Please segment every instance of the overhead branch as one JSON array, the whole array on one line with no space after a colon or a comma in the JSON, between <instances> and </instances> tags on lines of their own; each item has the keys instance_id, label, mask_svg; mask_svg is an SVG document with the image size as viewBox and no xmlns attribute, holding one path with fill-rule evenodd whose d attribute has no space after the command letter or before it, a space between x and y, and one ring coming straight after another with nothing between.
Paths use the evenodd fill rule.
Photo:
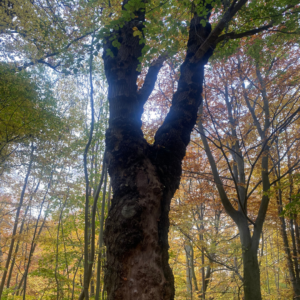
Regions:
<instances>
[{"instance_id":1,"label":"overhead branch","mask_svg":"<svg viewBox=\"0 0 300 300\"><path fill-rule=\"evenodd\" d=\"M300 169L299 163L300 165L300 160L297 160L295 164L289 168L286 172L277 178L277 179L270 183L270 187L271 186L275 184L290 173L292 171L296 171L294 170Z\"/></svg>"},{"instance_id":2,"label":"overhead branch","mask_svg":"<svg viewBox=\"0 0 300 300\"><path fill-rule=\"evenodd\" d=\"M237 12L244 6L247 1L248 0L241 0L236 4L235 5L236 1L233 2L231 6L227 10L222 18L203 43L199 48L191 60L192 63L201 60L205 55L210 48L214 48L216 44L216 41L221 33L226 27L227 25Z\"/></svg>"},{"instance_id":3,"label":"overhead branch","mask_svg":"<svg viewBox=\"0 0 300 300\"><path fill-rule=\"evenodd\" d=\"M206 253L205 254L205 255L209 260L216 263L221 265L225 267L236 274L242 282L244 280L240 273L238 272L238 268L232 267L218 260L217 260L210 255L205 248Z\"/></svg>"},{"instance_id":4,"label":"overhead branch","mask_svg":"<svg viewBox=\"0 0 300 300\"><path fill-rule=\"evenodd\" d=\"M256 189L262 182L262 180L258 181L254 187L252 189L247 195L247 200L249 198Z\"/></svg>"},{"instance_id":5,"label":"overhead branch","mask_svg":"<svg viewBox=\"0 0 300 300\"><path fill-rule=\"evenodd\" d=\"M183 172L192 173L190 174L195 174L197 175L206 177L211 175L211 173L201 172L197 172L189 170L183 169ZM222 176L219 177L225 180L233 181L233 179L228 177Z\"/></svg>"},{"instance_id":6,"label":"overhead branch","mask_svg":"<svg viewBox=\"0 0 300 300\"><path fill-rule=\"evenodd\" d=\"M299 34L299 32L285 32L278 30L273 30L275 29L270 30L268 29L274 26L274 22L272 19L271 22L268 24L251 30L240 33L235 33L234 31L229 33L224 34L220 36L216 39L215 44L217 44L222 41L226 39L237 39L245 37L254 35L261 32L268 30L269 31L273 31L280 32L288 34ZM294 7L294 5L289 5L284 9L282 10L281 14L285 12L289 9ZM236 7L238 5L237 3ZM221 19L220 23L222 21ZM224 14L224 16L223 19L225 16Z\"/></svg>"},{"instance_id":7,"label":"overhead branch","mask_svg":"<svg viewBox=\"0 0 300 300\"><path fill-rule=\"evenodd\" d=\"M286 31L279 30L275 29L271 29L267 31L282 33L285 34L292 34L299 35L300 33L299 31L290 32Z\"/></svg>"},{"instance_id":8,"label":"overhead branch","mask_svg":"<svg viewBox=\"0 0 300 300\"><path fill-rule=\"evenodd\" d=\"M251 36L264 31L272 27L273 25L273 21L270 22L270 23L264 26L262 26L258 28L243 32L239 33L235 33L235 31L221 35L217 39L215 43L217 44L224 40L229 39L237 39L249 36Z\"/></svg>"},{"instance_id":9,"label":"overhead branch","mask_svg":"<svg viewBox=\"0 0 300 300\"><path fill-rule=\"evenodd\" d=\"M286 157L288 154L290 150L296 142L300 140L300 138L296 138L296 140L295 138L287 148L285 152L283 153L281 157L278 158L277 163L273 158L271 154L270 155L270 156L273 162L273 167L270 169L269 174L271 174L271 172L275 169L276 171L276 167L280 165L281 161L283 161Z\"/></svg>"},{"instance_id":10,"label":"overhead branch","mask_svg":"<svg viewBox=\"0 0 300 300\"><path fill-rule=\"evenodd\" d=\"M71 41L61 50L46 54L41 58L37 60L32 61L24 64L23 66L19 66L18 69L20 71L27 68L27 67L35 65L37 63L42 63L50 67L56 71L57 71L56 69L60 64L60 63L55 66L54 66L50 64L45 61L48 58L53 57L58 55L64 51L65 51L72 45L76 42L77 42L93 33L95 31L91 31Z\"/></svg>"}]
</instances>

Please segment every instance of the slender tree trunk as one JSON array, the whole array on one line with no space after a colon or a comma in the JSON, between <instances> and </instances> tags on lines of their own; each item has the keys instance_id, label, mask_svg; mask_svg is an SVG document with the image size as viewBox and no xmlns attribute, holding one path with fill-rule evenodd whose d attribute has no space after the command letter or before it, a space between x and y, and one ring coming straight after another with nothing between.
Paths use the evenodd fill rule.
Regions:
<instances>
[{"instance_id":1,"label":"slender tree trunk","mask_svg":"<svg viewBox=\"0 0 300 300\"><path fill-rule=\"evenodd\" d=\"M206 278L205 269L204 265L205 261L204 253L204 249L202 246L201 256L201 260L202 266L201 270L202 278L202 299L205 299L206 287L207 289Z\"/></svg>"},{"instance_id":2,"label":"slender tree trunk","mask_svg":"<svg viewBox=\"0 0 300 300\"><path fill-rule=\"evenodd\" d=\"M52 178L52 171L51 174L47 188L47 189L43 198L43 200L41 204L39 213L38 218L37 218L34 232L31 244L27 265L25 271L23 275L24 279L24 289L23 300L25 300L26 295L27 279L28 274L31 261L36 245L36 236L37 238L40 234L42 230L45 223L46 216L41 226L39 232L38 230L38 226L42 212L43 208L50 186ZM49 205L49 203L47 208L48 210Z\"/></svg>"},{"instance_id":3,"label":"slender tree trunk","mask_svg":"<svg viewBox=\"0 0 300 300\"><path fill-rule=\"evenodd\" d=\"M107 169L105 161L106 154L104 153L101 178L97 188L94 192L93 196L94 200L93 208L92 209L91 228L91 247L91 257L93 257L93 261L94 261L95 249L95 219L97 208L97 204L99 196L102 186L105 175L107 173ZM89 282L92 276L92 268L93 264L90 264L88 275ZM85 298L85 293L84 288L79 296L79 300L81 300ZM102 233L103 231L103 223L102 225ZM97 285L96 283L96 287L97 289ZM100 229L101 231L101 226Z\"/></svg>"},{"instance_id":4,"label":"slender tree trunk","mask_svg":"<svg viewBox=\"0 0 300 300\"><path fill-rule=\"evenodd\" d=\"M277 194L276 196L278 212L279 217L281 226L281 234L283 241L284 245L284 249L286 256L287 264L289 272L289 278L293 288L295 298L300 298L300 289L299 274L295 236L294 228L292 219L289 220L290 226L290 231L292 243L292 247L291 248L288 236L286 222L285 217L281 215L283 207L283 203L282 190L280 186L282 182L279 180L275 185L277 188ZM291 202L292 193L293 189L293 182L291 168L290 156L288 152L288 159L289 177L289 181L290 185L289 188L289 202ZM273 170L278 179L281 175L281 164L279 160L278 164L278 168ZM279 150L278 139L276 139L276 146L278 155L279 157ZM289 148L288 142L286 147Z\"/></svg>"},{"instance_id":5,"label":"slender tree trunk","mask_svg":"<svg viewBox=\"0 0 300 300\"><path fill-rule=\"evenodd\" d=\"M281 229L281 235L283 240L284 250L286 257L289 275L289 278L293 288L295 296L298 297L300 296L300 286L297 284L295 272L293 264L293 260L291 250L290 252L290 247L287 232L286 224L285 220L283 216L281 216L282 208L281 193L281 189L279 189L278 192L277 201L278 209L278 213L280 221Z\"/></svg>"},{"instance_id":6,"label":"slender tree trunk","mask_svg":"<svg viewBox=\"0 0 300 300\"><path fill-rule=\"evenodd\" d=\"M21 235L23 231L26 218L30 206L34 193L35 195L38 189L40 184L40 180L39 180L35 189L33 193L33 195L31 195L29 203L27 207L26 208L20 228L19 233L19 235ZM19 245L20 241L18 240L15 250L12 262L10 267L9 274L7 281L7 288L9 288L10 284L10 282L13 270L15 263L16 256L18 252L19 248Z\"/></svg>"},{"instance_id":7,"label":"slender tree trunk","mask_svg":"<svg viewBox=\"0 0 300 300\"><path fill-rule=\"evenodd\" d=\"M264 195L262 200L260 209L252 236L249 229L246 206L242 209L239 203L239 210L235 210L230 202L224 189L218 171L217 166L204 133L204 130L201 119L199 119L199 130L201 134L201 138L210 164L216 185L219 192L219 196L226 211L238 226L243 253L244 283L244 294L245 300L261 300L260 279L260 274L257 253L262 227L266 212L269 200L267 194ZM265 182L264 190L268 191L269 189L268 182ZM246 203L242 198L240 203ZM239 194L239 188L235 191ZM264 170L269 170L266 166ZM261 160L265 161L265 157Z\"/></svg>"},{"instance_id":8,"label":"slender tree trunk","mask_svg":"<svg viewBox=\"0 0 300 300\"><path fill-rule=\"evenodd\" d=\"M202 245L201 254L201 261L202 265L201 269L202 279L202 299L205 299L206 284L205 277L205 266L204 268L205 261L204 252L204 248ZM201 220L200 229L200 240L202 243L203 246L204 240L204 216L205 206L202 202L201 204L200 209L200 222Z\"/></svg>"},{"instance_id":9,"label":"slender tree trunk","mask_svg":"<svg viewBox=\"0 0 300 300\"><path fill-rule=\"evenodd\" d=\"M192 269L192 273L193 281L196 293L199 293L198 285L195 271L194 258L194 252L192 252L192 261L191 259L192 265L191 263Z\"/></svg>"},{"instance_id":10,"label":"slender tree trunk","mask_svg":"<svg viewBox=\"0 0 300 300\"><path fill-rule=\"evenodd\" d=\"M100 299L101 284L100 279L101 281L101 270L103 245L103 236L104 222L105 214L104 216L105 208L105 204L107 180L107 172L106 165L104 162L103 167L103 173L105 177L104 183L103 194L101 210L101 214L100 218L101 218L100 222L99 241L98 239L99 248L97 266L97 271L96 288L96 292L95 299L98 300Z\"/></svg>"},{"instance_id":11,"label":"slender tree trunk","mask_svg":"<svg viewBox=\"0 0 300 300\"><path fill-rule=\"evenodd\" d=\"M9 273L7 280L7 288L9 288L12 275L13 270L15 263L16 256L18 252L19 248L20 240L18 240L17 243L14 253L14 254L10 268ZM19 235L21 235L23 231L24 226L27 214L29 209L29 205L28 205L25 212L21 225L19 232Z\"/></svg>"},{"instance_id":12,"label":"slender tree trunk","mask_svg":"<svg viewBox=\"0 0 300 300\"><path fill-rule=\"evenodd\" d=\"M299 259L300 256L300 236L299 227L298 220L298 216L296 213L294 216L295 229L296 237L297 251L297 255Z\"/></svg>"},{"instance_id":13,"label":"slender tree trunk","mask_svg":"<svg viewBox=\"0 0 300 300\"><path fill-rule=\"evenodd\" d=\"M266 280L268 292L269 296L270 294L270 284L269 279L268 264L268 244L266 240L266 251L265 249L266 255L265 254L266 260L266 276L267 276Z\"/></svg>"},{"instance_id":14,"label":"slender tree trunk","mask_svg":"<svg viewBox=\"0 0 300 300\"><path fill-rule=\"evenodd\" d=\"M11 260L12 253L14 247L15 237L17 230L20 212L22 207L23 202L26 189L28 180L30 174L33 161L33 157L34 149L33 142L31 145L31 149L30 160L22 191L21 194L20 199L16 213L16 215L13 229L11 242L6 262L4 271L3 272L2 278L0 286L0 299L3 292L4 287L7 274Z\"/></svg>"},{"instance_id":15,"label":"slender tree trunk","mask_svg":"<svg viewBox=\"0 0 300 300\"><path fill-rule=\"evenodd\" d=\"M58 277L59 273L59 239L60 227L63 221L63 212L65 207L67 203L68 197L69 195L67 194L66 198L63 204L60 208L60 213L57 231L56 242L56 253L55 262L56 260L55 267L55 279L57 287L57 291L56 295L57 299L58 300L63 296L63 291L62 291L60 286L61 284Z\"/></svg>"},{"instance_id":16,"label":"slender tree trunk","mask_svg":"<svg viewBox=\"0 0 300 300\"><path fill-rule=\"evenodd\" d=\"M190 241L187 241L184 246L185 251L186 255L186 279L187 295L186 299L191 300L193 299L193 288L192 281L193 277L192 270L192 247L189 242Z\"/></svg>"},{"instance_id":17,"label":"slender tree trunk","mask_svg":"<svg viewBox=\"0 0 300 300\"><path fill-rule=\"evenodd\" d=\"M25 278L28 274L29 266L30 268L31 259L30 259L27 264L26 266L24 261L24 272L22 276L19 284L17 285L16 286L17 291L18 289L17 295L19 295L21 290L21 288L25 279ZM39 237L44 227L46 221L47 215L44 218L42 225L41 225L37 235L37 239ZM32 257L35 250L37 244L35 243L34 243L30 250L29 254L29 258L31 258ZM50 203L49 201L47 208L46 207L46 211L47 211L49 207ZM26 246L26 250L27 252L27 248Z\"/></svg>"},{"instance_id":18,"label":"slender tree trunk","mask_svg":"<svg viewBox=\"0 0 300 300\"><path fill-rule=\"evenodd\" d=\"M0 266L2 269L3 256L2 247L0 247ZM1 234L0 236L0 244L1 242ZM0 222L0 226L2 222L2 221L1 219Z\"/></svg>"},{"instance_id":19,"label":"slender tree trunk","mask_svg":"<svg viewBox=\"0 0 300 300\"><path fill-rule=\"evenodd\" d=\"M72 283L72 294L71 298L72 300L74 299L74 295L75 285L76 275L78 271L80 265L83 258L83 255L82 255L79 260L75 271ZM81 280L81 274L80 276L80 282Z\"/></svg>"},{"instance_id":20,"label":"slender tree trunk","mask_svg":"<svg viewBox=\"0 0 300 300\"><path fill-rule=\"evenodd\" d=\"M94 258L94 255L91 253L93 249L92 248L90 252L90 245L93 245L94 236L93 233L89 234L90 228L90 223L92 227L94 226L93 221L90 217L90 201L89 203L90 189L89 176L88 171L87 158L89 150L92 140L93 136L94 124L94 111L93 88L92 74L93 52L93 44L94 36L92 39L90 57L89 62L89 66L90 94L91 116L91 121L89 134L89 138L85 148L84 155L84 170L86 186L85 201L85 218L84 241L84 296L86 300L90 299L89 298L89 285L91 277Z\"/></svg>"},{"instance_id":21,"label":"slender tree trunk","mask_svg":"<svg viewBox=\"0 0 300 300\"><path fill-rule=\"evenodd\" d=\"M66 283L68 287L68 297L69 299L70 285L70 276L69 265L67 255L66 243L65 241L64 230L63 221L61 224L61 231L63 243L64 249L64 253L65 263L67 275L67 281ZM25 291L25 287L24 285L24 289Z\"/></svg>"},{"instance_id":22,"label":"slender tree trunk","mask_svg":"<svg viewBox=\"0 0 300 300\"><path fill-rule=\"evenodd\" d=\"M92 277L90 284L90 296L93 297L95 296L95 284L93 283L95 283L93 278Z\"/></svg>"},{"instance_id":23,"label":"slender tree trunk","mask_svg":"<svg viewBox=\"0 0 300 300\"><path fill-rule=\"evenodd\" d=\"M30 206L34 193L35 195L38 189L40 184L40 180L39 180L37 185L33 193L33 195L31 195L29 203L27 207L26 206L25 214L24 214L22 222L20 227L19 234L20 235L22 234L26 218ZM15 250L12 262L10 268L8 277L7 282L7 288L9 288L10 284L10 282L13 270L15 263L15 261L17 253L18 253L20 240L18 240Z\"/></svg>"},{"instance_id":24,"label":"slender tree trunk","mask_svg":"<svg viewBox=\"0 0 300 300\"><path fill-rule=\"evenodd\" d=\"M204 292L205 293L206 293L209 283L211 279L212 269L210 265L206 268L205 279ZM212 261L210 261L210 264L212 264ZM205 294L204 294L204 295L205 298Z\"/></svg>"}]
</instances>

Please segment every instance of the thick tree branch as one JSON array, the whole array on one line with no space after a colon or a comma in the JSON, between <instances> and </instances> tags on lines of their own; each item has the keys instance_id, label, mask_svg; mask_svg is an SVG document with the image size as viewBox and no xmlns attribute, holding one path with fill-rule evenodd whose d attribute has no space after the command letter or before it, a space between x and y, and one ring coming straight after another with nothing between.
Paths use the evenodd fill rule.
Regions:
<instances>
[{"instance_id":1,"label":"thick tree branch","mask_svg":"<svg viewBox=\"0 0 300 300\"><path fill-rule=\"evenodd\" d=\"M251 36L264 31L272 27L273 26L273 22L271 21L268 25L262 26L258 28L243 32L239 33L235 33L234 31L226 34L224 34L218 37L215 43L217 44L224 40L231 39L237 39L249 36Z\"/></svg>"},{"instance_id":2,"label":"thick tree branch","mask_svg":"<svg viewBox=\"0 0 300 300\"><path fill-rule=\"evenodd\" d=\"M138 94L139 102L140 102L144 104L147 100L152 92L154 88L156 80L157 80L157 76L163 64L167 57L166 55L162 55L152 63L149 69L147 74L143 85L139 91L138 90Z\"/></svg>"},{"instance_id":3,"label":"thick tree branch","mask_svg":"<svg viewBox=\"0 0 300 300\"><path fill-rule=\"evenodd\" d=\"M163 123L156 133L153 151L154 164L158 166L163 165L169 166L163 171L165 179L174 181L180 178L181 174L181 161L185 155L186 147L190 140L190 135L193 128L196 123L197 117L197 111L201 101L201 97L204 74L204 67L213 51L208 51L202 59L194 63L191 59L208 36L211 30L211 25L207 22L204 28L199 21L209 19L210 11L206 17L198 17L196 13L191 21L186 57L184 62L181 66L181 74L178 83L178 88L173 96L170 110Z\"/></svg>"},{"instance_id":4,"label":"thick tree branch","mask_svg":"<svg viewBox=\"0 0 300 300\"><path fill-rule=\"evenodd\" d=\"M277 32L285 34L292 34L299 35L300 34L299 30L297 33L297 31L291 32L283 31L281 30L271 29L267 31L273 32Z\"/></svg>"},{"instance_id":5,"label":"thick tree branch","mask_svg":"<svg viewBox=\"0 0 300 300\"><path fill-rule=\"evenodd\" d=\"M216 44L216 41L221 33L225 28L230 21L239 10L244 6L247 1L248 0L240 0L235 6L235 0L233 3L225 13L221 20L219 22L203 43L194 56L191 60L191 62L196 62L202 59L210 48L214 48Z\"/></svg>"}]
</instances>

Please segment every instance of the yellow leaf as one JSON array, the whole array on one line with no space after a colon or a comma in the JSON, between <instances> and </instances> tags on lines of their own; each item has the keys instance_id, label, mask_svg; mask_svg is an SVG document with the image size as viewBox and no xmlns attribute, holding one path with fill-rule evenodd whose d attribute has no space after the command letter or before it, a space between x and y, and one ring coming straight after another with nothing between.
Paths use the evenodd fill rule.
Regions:
<instances>
[{"instance_id":1,"label":"yellow leaf","mask_svg":"<svg viewBox=\"0 0 300 300\"><path fill-rule=\"evenodd\" d=\"M134 31L133 34L134 38L136 36L139 36L141 32L139 31Z\"/></svg>"}]
</instances>

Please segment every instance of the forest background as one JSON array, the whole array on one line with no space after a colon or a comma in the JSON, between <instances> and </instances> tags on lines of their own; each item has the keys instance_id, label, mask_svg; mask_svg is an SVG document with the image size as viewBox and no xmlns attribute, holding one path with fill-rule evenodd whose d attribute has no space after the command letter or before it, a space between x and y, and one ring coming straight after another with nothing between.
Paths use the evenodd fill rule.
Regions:
<instances>
[{"instance_id":1,"label":"forest background","mask_svg":"<svg viewBox=\"0 0 300 300\"><path fill-rule=\"evenodd\" d=\"M120 20L120 1L4 1L0 0L1 61L0 66L0 255L0 299L82 299L86 266L85 253L93 261L89 283L89 298L106 299L104 276L107 266L103 232L113 193L105 159L105 135L109 122L108 86L104 71L102 39ZM184 161L181 183L171 203L169 242L169 262L174 274L176 291L175 299L244 299L243 247L234 217L226 212L226 203L242 211L248 220L249 232L254 233L254 221L259 213L262 199L267 196L269 203L257 252L262 299L293 299L300 296L300 262L299 203L300 199L299 152L299 83L300 79L299 44L299 3L279 1L275 3L252 1L251 14L234 19L224 30L224 35L205 69L206 74L197 124L193 131ZM154 142L154 136L169 111L180 74L180 65L184 59L192 8L191 1L152 1L146 20L152 25L144 33L134 26L131 33L140 39L149 38L139 65L138 88L142 87L148 70L156 59L164 59L153 92L144 107L142 128L146 139L150 144ZM231 3L218 2L211 18L216 22ZM269 189L264 191L262 174L264 157L268 160ZM236 40L242 23L250 33ZM273 14L271 22L267 18L264 9ZM119 40L112 40L113 46L118 50ZM243 192L246 196L247 204L241 203ZM140 1L128 1L133 6L138 6ZM267 149L263 147L263 140L267 139ZM264 17L268 22L259 27Z\"/></svg>"}]
</instances>

